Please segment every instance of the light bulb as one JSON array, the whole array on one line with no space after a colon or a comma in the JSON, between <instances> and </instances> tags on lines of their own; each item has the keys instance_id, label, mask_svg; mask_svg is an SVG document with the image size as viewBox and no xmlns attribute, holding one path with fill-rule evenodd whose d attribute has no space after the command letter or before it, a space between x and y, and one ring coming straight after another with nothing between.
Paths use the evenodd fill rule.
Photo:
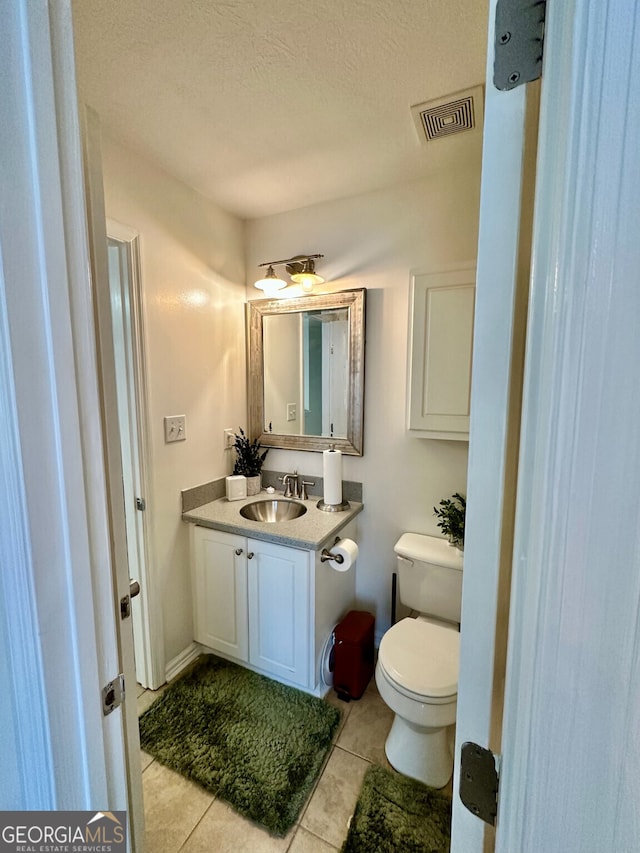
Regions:
<instances>
[{"instance_id":1,"label":"light bulb","mask_svg":"<svg viewBox=\"0 0 640 853\"><path fill-rule=\"evenodd\" d=\"M300 274L296 279L296 282L300 284L303 291L308 292L313 291L314 284L319 283L323 281L320 276L304 274Z\"/></svg>"}]
</instances>

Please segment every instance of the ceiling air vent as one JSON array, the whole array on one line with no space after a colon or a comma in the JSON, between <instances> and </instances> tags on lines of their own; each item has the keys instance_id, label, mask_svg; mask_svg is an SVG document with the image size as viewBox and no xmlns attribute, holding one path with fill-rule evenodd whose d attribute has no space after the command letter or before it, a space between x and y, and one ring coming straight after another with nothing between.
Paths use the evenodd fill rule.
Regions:
<instances>
[{"instance_id":1,"label":"ceiling air vent","mask_svg":"<svg viewBox=\"0 0 640 853\"><path fill-rule=\"evenodd\" d=\"M425 143L461 132L481 129L482 121L482 86L452 95L437 100L415 105L411 109L421 141Z\"/></svg>"}]
</instances>

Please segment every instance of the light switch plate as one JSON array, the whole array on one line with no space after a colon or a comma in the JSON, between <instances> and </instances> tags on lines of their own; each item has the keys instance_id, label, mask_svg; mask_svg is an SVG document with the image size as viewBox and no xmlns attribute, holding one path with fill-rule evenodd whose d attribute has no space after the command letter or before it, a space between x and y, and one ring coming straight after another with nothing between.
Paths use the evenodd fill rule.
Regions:
<instances>
[{"instance_id":1,"label":"light switch plate","mask_svg":"<svg viewBox=\"0 0 640 853\"><path fill-rule=\"evenodd\" d=\"M178 416L164 416L164 425L165 443L169 443L178 441L182 441L186 439L186 415L180 415Z\"/></svg>"}]
</instances>

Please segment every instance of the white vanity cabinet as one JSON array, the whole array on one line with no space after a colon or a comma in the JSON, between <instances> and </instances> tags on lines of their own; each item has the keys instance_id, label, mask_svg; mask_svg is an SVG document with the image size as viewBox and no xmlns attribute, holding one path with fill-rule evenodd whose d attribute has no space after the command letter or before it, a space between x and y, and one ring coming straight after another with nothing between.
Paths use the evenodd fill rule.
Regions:
<instances>
[{"instance_id":1,"label":"white vanity cabinet","mask_svg":"<svg viewBox=\"0 0 640 853\"><path fill-rule=\"evenodd\" d=\"M192 524L192 577L194 624L194 639L208 649L278 680L319 695L323 692L320 676L321 656L327 639L336 623L352 607L355 594L354 569L347 573L337 573L320 560L320 552L304 550Z\"/></svg>"},{"instance_id":2,"label":"white vanity cabinet","mask_svg":"<svg viewBox=\"0 0 640 853\"><path fill-rule=\"evenodd\" d=\"M475 268L413 275L410 301L408 394L407 409L409 433L417 437L428 438L468 440L469 424L475 290Z\"/></svg>"}]
</instances>

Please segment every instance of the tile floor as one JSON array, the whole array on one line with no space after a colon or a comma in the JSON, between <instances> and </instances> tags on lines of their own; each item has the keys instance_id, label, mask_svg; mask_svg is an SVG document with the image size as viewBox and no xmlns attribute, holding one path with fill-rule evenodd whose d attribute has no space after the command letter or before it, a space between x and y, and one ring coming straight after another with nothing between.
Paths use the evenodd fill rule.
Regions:
<instances>
[{"instance_id":1,"label":"tile floor","mask_svg":"<svg viewBox=\"0 0 640 853\"><path fill-rule=\"evenodd\" d=\"M236 813L226 804L143 753L142 758L146 829L147 853L270 853L331 853L339 850L346 837L348 822L354 810L363 777L370 762L389 766L384 753L384 744L394 716L380 697L373 679L362 698L348 703L341 702L332 691L326 699L343 710L343 719L320 777L296 825L285 838L276 838ZM137 702L140 714L159 694L141 689Z\"/></svg>"}]
</instances>

